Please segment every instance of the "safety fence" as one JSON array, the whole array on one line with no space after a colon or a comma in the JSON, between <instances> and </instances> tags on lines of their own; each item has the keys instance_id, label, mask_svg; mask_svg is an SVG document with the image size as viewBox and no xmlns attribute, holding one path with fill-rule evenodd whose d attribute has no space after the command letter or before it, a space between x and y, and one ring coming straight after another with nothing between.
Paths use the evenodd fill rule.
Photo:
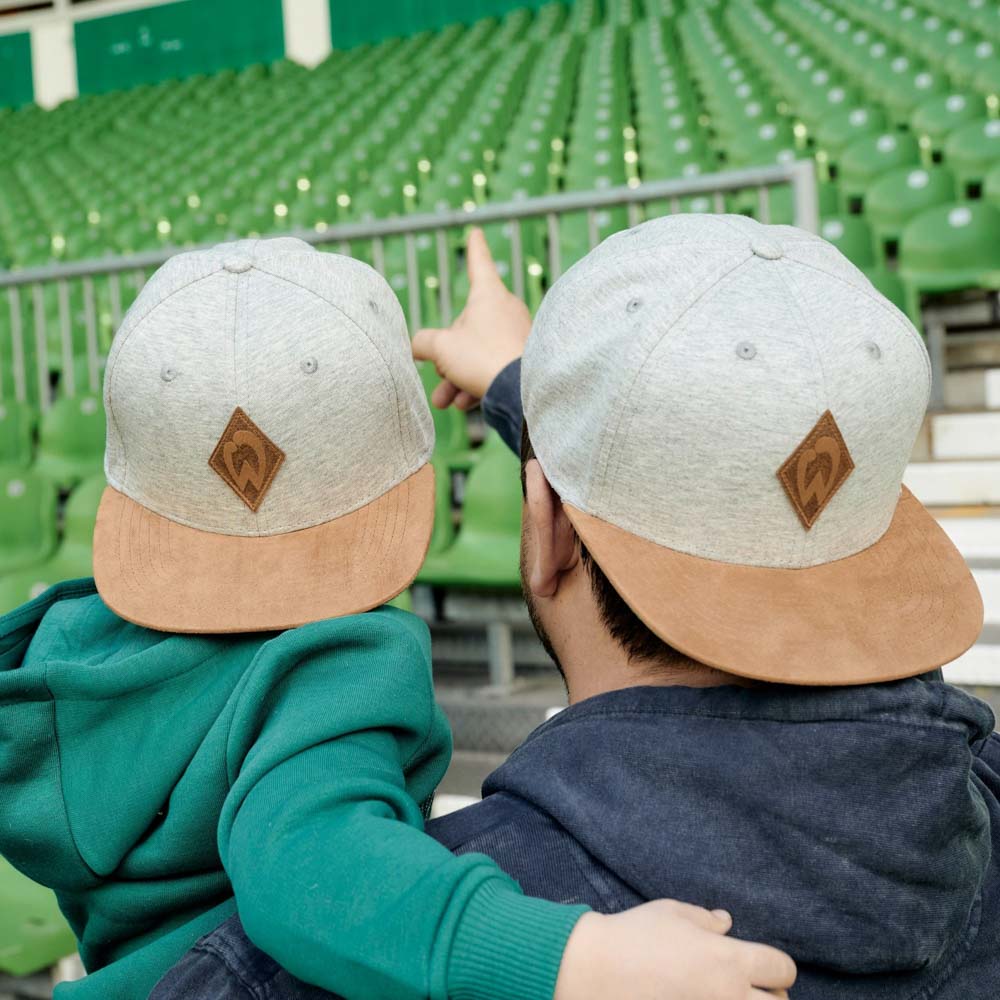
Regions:
<instances>
[{"instance_id":1,"label":"safety fence","mask_svg":"<svg viewBox=\"0 0 1000 1000\"><path fill-rule=\"evenodd\" d=\"M811 161L800 162L595 191L561 194L464 210L420 214L272 234L298 237L309 243L367 261L390 281L406 312L411 329L450 322L467 295L468 280L460 261L465 232L470 225L483 226L509 287L533 307L566 267L610 234L654 216L685 211L746 211L762 221L785 221L814 232L819 228L817 192ZM12 399L47 411L56 397L98 394L110 341L128 307L156 268L176 252L197 247L164 246L154 251L0 273L0 293L6 297L6 310L0 306L0 403Z\"/></svg>"}]
</instances>

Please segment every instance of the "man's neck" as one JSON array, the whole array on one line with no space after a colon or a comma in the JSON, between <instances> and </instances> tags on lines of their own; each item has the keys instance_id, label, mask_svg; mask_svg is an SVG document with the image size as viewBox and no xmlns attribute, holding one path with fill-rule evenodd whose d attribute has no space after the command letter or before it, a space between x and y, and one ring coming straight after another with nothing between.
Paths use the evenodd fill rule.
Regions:
<instances>
[{"instance_id":1,"label":"man's neck","mask_svg":"<svg viewBox=\"0 0 1000 1000\"><path fill-rule=\"evenodd\" d=\"M685 658L669 662L630 659L616 642L614 648L605 652L611 653L606 659L599 661L589 656L563 660L563 668L566 678L570 704L613 691L636 686L677 686L702 688L734 684L748 686L750 681Z\"/></svg>"}]
</instances>

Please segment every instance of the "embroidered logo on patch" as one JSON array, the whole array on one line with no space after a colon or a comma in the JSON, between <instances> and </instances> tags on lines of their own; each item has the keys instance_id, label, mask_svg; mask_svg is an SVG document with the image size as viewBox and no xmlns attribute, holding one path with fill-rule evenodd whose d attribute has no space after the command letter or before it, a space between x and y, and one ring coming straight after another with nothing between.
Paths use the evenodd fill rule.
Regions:
<instances>
[{"instance_id":1,"label":"embroidered logo on patch","mask_svg":"<svg viewBox=\"0 0 1000 1000\"><path fill-rule=\"evenodd\" d=\"M256 512L260 506L285 458L284 454L247 415L241 408L236 407L209 460L209 465L251 510Z\"/></svg>"},{"instance_id":2,"label":"embroidered logo on patch","mask_svg":"<svg viewBox=\"0 0 1000 1000\"><path fill-rule=\"evenodd\" d=\"M814 427L776 473L787 495L806 530L810 530L825 508L855 467L846 444L832 414L828 409L820 418Z\"/></svg>"}]
</instances>

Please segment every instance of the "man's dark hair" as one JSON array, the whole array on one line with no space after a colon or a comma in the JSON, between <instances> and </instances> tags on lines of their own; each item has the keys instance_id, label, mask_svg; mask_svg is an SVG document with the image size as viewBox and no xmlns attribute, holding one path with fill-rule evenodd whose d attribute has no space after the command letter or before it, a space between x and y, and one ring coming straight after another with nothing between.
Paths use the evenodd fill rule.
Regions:
<instances>
[{"instance_id":1,"label":"man's dark hair","mask_svg":"<svg viewBox=\"0 0 1000 1000\"><path fill-rule=\"evenodd\" d=\"M593 593L599 609L602 621L612 636L624 649L632 659L669 663L688 658L658 637L642 622L612 585L581 539L580 546L581 561L590 577ZM525 468L529 460L535 457L526 422L522 428L521 453L521 476L522 494L526 496Z\"/></svg>"}]
</instances>

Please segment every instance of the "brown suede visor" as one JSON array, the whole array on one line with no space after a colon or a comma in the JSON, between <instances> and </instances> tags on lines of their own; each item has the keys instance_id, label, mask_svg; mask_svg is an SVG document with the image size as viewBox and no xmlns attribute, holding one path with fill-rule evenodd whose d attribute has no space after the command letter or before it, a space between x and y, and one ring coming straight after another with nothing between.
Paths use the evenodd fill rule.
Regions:
<instances>
[{"instance_id":1,"label":"brown suede visor","mask_svg":"<svg viewBox=\"0 0 1000 1000\"><path fill-rule=\"evenodd\" d=\"M854 555L834 562L803 569L766 568L723 563L673 551L564 504L568 516L604 573L640 619L665 642L702 663L748 678L800 685L844 685L882 682L928 672L954 660L974 644L983 626L982 597L963 558L934 517L904 488L888 531L876 544Z\"/></svg>"},{"instance_id":2,"label":"brown suede visor","mask_svg":"<svg viewBox=\"0 0 1000 1000\"><path fill-rule=\"evenodd\" d=\"M434 474L429 463L394 488L357 511L311 528L272 536L250 537L210 533L179 524L152 512L110 487L105 492L98 511L94 542L94 572L99 593L107 605L124 619L156 630L186 633L228 633L284 630L317 620L365 611L385 603L410 585L425 558L433 524Z\"/></svg>"}]
</instances>

